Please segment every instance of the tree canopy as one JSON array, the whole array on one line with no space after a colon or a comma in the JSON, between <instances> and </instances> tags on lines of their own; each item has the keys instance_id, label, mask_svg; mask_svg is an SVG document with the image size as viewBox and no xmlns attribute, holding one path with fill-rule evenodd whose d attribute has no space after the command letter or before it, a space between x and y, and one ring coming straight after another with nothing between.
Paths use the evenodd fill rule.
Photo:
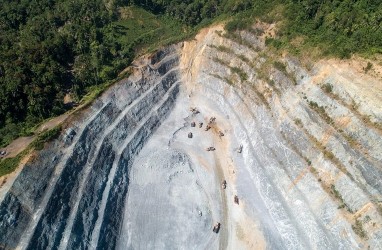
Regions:
<instances>
[{"instance_id":1,"label":"tree canopy","mask_svg":"<svg viewBox=\"0 0 382 250\"><path fill-rule=\"evenodd\" d=\"M185 0L95 0L91 1L79 0L31 0L0 0L0 146L8 143L17 136L28 134L34 125L46 118L60 114L66 110L63 100L65 95L69 92L78 99L86 93L88 88L112 79L131 62L135 55L136 48L152 44L157 40L167 40L183 32L186 27L191 28L218 17L233 18L237 23L230 28L245 28L244 22L253 22L255 17L267 17L275 9L280 9L285 24L280 33L280 40L276 44L281 46L297 36L303 36L308 46L320 46L328 54L346 58L353 53L382 53L382 2L377 0ZM140 8L130 8L124 15L120 8L124 6L136 6Z\"/></svg>"},{"instance_id":2,"label":"tree canopy","mask_svg":"<svg viewBox=\"0 0 382 250\"><path fill-rule=\"evenodd\" d=\"M116 5L111 4L105 5L103 1L98 0L94 1L54 1L48 0L26 1L8 1L2 0L0 4L0 126L0 144L4 144L7 137L24 133L19 128L29 126L16 126L21 123L33 125L45 118L62 113L65 109L63 102L64 95L69 91L78 96L83 95L87 86L94 85L114 77L116 73L128 64L132 57L132 53L120 53L124 50L119 43L107 38L104 31L105 27L116 19Z\"/></svg>"}]
</instances>

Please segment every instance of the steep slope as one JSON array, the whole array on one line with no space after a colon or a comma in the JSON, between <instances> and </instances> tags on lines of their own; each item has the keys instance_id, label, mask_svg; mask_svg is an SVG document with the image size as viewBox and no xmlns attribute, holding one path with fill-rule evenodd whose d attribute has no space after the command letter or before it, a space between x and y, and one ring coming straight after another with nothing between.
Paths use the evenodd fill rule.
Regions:
<instances>
[{"instance_id":1,"label":"steep slope","mask_svg":"<svg viewBox=\"0 0 382 250\"><path fill-rule=\"evenodd\" d=\"M183 65L187 65L185 82L193 95L190 105L199 107L202 114L211 114L223 123L219 129L228 131L230 150L220 156L227 161L233 161L236 174L236 191L244 200L247 215L256 219L266 241L271 248L334 248L381 248L381 172L382 133L381 128L381 85L379 80L362 77L351 69L322 63L308 71L295 59L273 55L264 48L264 36L255 36L252 31L225 35L220 28L201 35L199 42L186 44ZM274 27L259 24L257 28L270 36ZM234 148L243 145L243 154L239 157L235 155Z\"/></svg>"},{"instance_id":2,"label":"steep slope","mask_svg":"<svg viewBox=\"0 0 382 250\"><path fill-rule=\"evenodd\" d=\"M202 30L195 40L166 48L149 57L143 57L135 62L133 74L110 89L88 109L68 123L64 134L24 167L0 204L0 243L3 248L35 249L255 249L382 249L382 208L380 203L382 191L382 88L380 80L357 72L354 68L332 61L319 62L308 69L296 59L285 55L277 55L265 47L265 36L272 36L273 25L257 24L253 30L226 34L221 26ZM216 221L222 224L217 234L211 230ZM221 184L225 179L228 187L224 190ZM233 201L236 194L239 198L238 205Z\"/></svg>"},{"instance_id":3,"label":"steep slope","mask_svg":"<svg viewBox=\"0 0 382 250\"><path fill-rule=\"evenodd\" d=\"M2 246L6 248L50 249L63 248L78 248L91 242L94 228L97 224L99 234L107 229L107 239L99 239L98 244L112 248L117 236L120 221L117 215L121 213L122 207L115 204L123 204L128 186L127 173L132 162L149 137L171 110L179 89L177 68L178 60L175 47L171 47L151 59L147 59L136 71L135 75L115 86L99 100L69 128L63 136L46 150L42 151L34 161L26 165L1 204L0 241ZM101 212L98 207L103 207L102 216L106 210L112 216L98 218ZM119 192L112 192L117 188Z\"/></svg>"}]
</instances>

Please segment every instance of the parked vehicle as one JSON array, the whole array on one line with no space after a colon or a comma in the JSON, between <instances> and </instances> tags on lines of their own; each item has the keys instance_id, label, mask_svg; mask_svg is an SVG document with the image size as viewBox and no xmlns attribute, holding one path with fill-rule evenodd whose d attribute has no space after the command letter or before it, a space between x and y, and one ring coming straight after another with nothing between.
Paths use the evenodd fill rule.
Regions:
<instances>
[{"instance_id":1,"label":"parked vehicle","mask_svg":"<svg viewBox=\"0 0 382 250\"><path fill-rule=\"evenodd\" d=\"M235 195L234 198L234 203L239 204L239 199L237 195Z\"/></svg>"},{"instance_id":2,"label":"parked vehicle","mask_svg":"<svg viewBox=\"0 0 382 250\"><path fill-rule=\"evenodd\" d=\"M214 225L213 230L213 232L218 233L220 229L220 225L222 225L218 222Z\"/></svg>"},{"instance_id":3,"label":"parked vehicle","mask_svg":"<svg viewBox=\"0 0 382 250\"><path fill-rule=\"evenodd\" d=\"M222 188L225 189L226 189L227 184L226 180L223 180L222 184Z\"/></svg>"}]
</instances>

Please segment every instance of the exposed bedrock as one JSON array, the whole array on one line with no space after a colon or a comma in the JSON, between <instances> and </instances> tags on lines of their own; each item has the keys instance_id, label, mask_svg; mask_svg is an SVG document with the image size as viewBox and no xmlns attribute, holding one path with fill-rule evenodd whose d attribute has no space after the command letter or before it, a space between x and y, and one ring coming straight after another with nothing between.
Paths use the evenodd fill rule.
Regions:
<instances>
[{"instance_id":1,"label":"exposed bedrock","mask_svg":"<svg viewBox=\"0 0 382 250\"><path fill-rule=\"evenodd\" d=\"M98 237L93 236L107 229L117 233L120 226L120 219L109 218L122 216L123 205L128 187L128 178L129 166L148 139L170 112L179 91L178 59L175 47L171 47L156 65L142 65L135 75L117 84L97 101L73 128L75 136L64 135L46 150L42 151L36 160L26 165L2 203L0 208L2 217L0 231L2 245L6 248L50 249L67 248L75 249L86 248L98 243ZM108 230L107 244L112 248L118 234L112 236ZM105 240L101 238L100 245L105 245ZM114 204L121 204L118 208L114 210ZM100 206L108 212L99 211ZM117 189L119 193L110 192ZM166 68L164 64L172 65Z\"/></svg>"},{"instance_id":2,"label":"exposed bedrock","mask_svg":"<svg viewBox=\"0 0 382 250\"><path fill-rule=\"evenodd\" d=\"M131 75L109 89L87 109L71 119L59 139L52 142L27 163L0 204L0 248L11 249L375 249L382 249L382 87L380 80L333 61L318 62L309 66L289 56L277 55L265 46L265 36L253 31L225 34L220 26L202 30L195 40L164 48L152 55L140 58L133 63ZM257 24L256 29L272 35L273 25ZM221 226L216 234L212 229L218 222Z\"/></svg>"}]
</instances>

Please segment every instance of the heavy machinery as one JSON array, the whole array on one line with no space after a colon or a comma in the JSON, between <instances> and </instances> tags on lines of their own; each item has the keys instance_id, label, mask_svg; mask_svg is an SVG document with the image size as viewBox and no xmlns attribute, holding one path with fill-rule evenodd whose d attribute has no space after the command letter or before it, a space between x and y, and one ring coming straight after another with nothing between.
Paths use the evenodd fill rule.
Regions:
<instances>
[{"instance_id":1,"label":"heavy machinery","mask_svg":"<svg viewBox=\"0 0 382 250\"><path fill-rule=\"evenodd\" d=\"M226 189L227 184L226 180L223 180L222 185L222 189Z\"/></svg>"},{"instance_id":2,"label":"heavy machinery","mask_svg":"<svg viewBox=\"0 0 382 250\"><path fill-rule=\"evenodd\" d=\"M234 202L235 204L239 204L239 199L237 195L235 195L234 198Z\"/></svg>"},{"instance_id":3,"label":"heavy machinery","mask_svg":"<svg viewBox=\"0 0 382 250\"><path fill-rule=\"evenodd\" d=\"M220 222L218 222L214 225L213 230L213 232L218 233L220 229L220 224L221 226Z\"/></svg>"}]
</instances>

